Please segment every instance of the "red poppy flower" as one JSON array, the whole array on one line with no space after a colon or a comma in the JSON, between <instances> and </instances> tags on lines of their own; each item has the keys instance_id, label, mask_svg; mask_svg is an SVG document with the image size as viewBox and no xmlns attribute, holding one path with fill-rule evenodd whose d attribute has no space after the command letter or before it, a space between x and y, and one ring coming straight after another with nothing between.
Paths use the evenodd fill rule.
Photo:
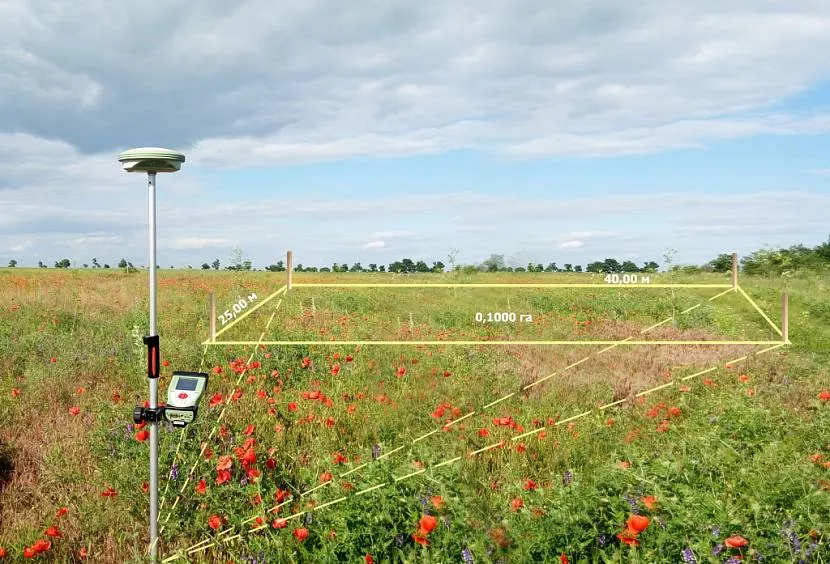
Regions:
<instances>
[{"instance_id":1,"label":"red poppy flower","mask_svg":"<svg viewBox=\"0 0 830 564\"><path fill-rule=\"evenodd\" d=\"M162 361L162 366L167 367L171 364L170 363L168 359L167 361L166 359Z\"/></svg>"},{"instance_id":2,"label":"red poppy flower","mask_svg":"<svg viewBox=\"0 0 830 564\"><path fill-rule=\"evenodd\" d=\"M217 472L216 485L220 485L229 481L231 476L229 470L220 470Z\"/></svg>"},{"instance_id":3,"label":"red poppy flower","mask_svg":"<svg viewBox=\"0 0 830 564\"><path fill-rule=\"evenodd\" d=\"M118 492L111 487L107 487L101 494L101 496L106 497L116 497Z\"/></svg>"},{"instance_id":4,"label":"red poppy flower","mask_svg":"<svg viewBox=\"0 0 830 564\"><path fill-rule=\"evenodd\" d=\"M217 470L220 471L224 470L228 470L232 467L233 463L233 458L229 455L223 455L219 457L217 464Z\"/></svg>"},{"instance_id":5,"label":"red poppy flower","mask_svg":"<svg viewBox=\"0 0 830 564\"><path fill-rule=\"evenodd\" d=\"M209 402L209 407L214 407L221 404L223 402L223 398L222 394L218 393L215 393L211 398Z\"/></svg>"},{"instance_id":6,"label":"red poppy flower","mask_svg":"<svg viewBox=\"0 0 830 564\"><path fill-rule=\"evenodd\" d=\"M206 492L206 483L204 479L201 479L200 481L195 488L195 492L199 494L205 494Z\"/></svg>"},{"instance_id":7,"label":"red poppy flower","mask_svg":"<svg viewBox=\"0 0 830 564\"><path fill-rule=\"evenodd\" d=\"M7 552L4 547L0 547L0 558L4 558L7 556Z\"/></svg>"},{"instance_id":8,"label":"red poppy flower","mask_svg":"<svg viewBox=\"0 0 830 564\"><path fill-rule=\"evenodd\" d=\"M88 549L85 547L83 547L79 549L78 555L81 560L86 559L88 556Z\"/></svg>"},{"instance_id":9,"label":"red poppy flower","mask_svg":"<svg viewBox=\"0 0 830 564\"><path fill-rule=\"evenodd\" d=\"M570 563L566 554L562 553L560 556L560 564L570 564Z\"/></svg>"},{"instance_id":10,"label":"red poppy flower","mask_svg":"<svg viewBox=\"0 0 830 564\"><path fill-rule=\"evenodd\" d=\"M146 429L141 429L135 433L135 439L140 442L144 442L145 441L149 438L150 432Z\"/></svg>"},{"instance_id":11,"label":"red poppy flower","mask_svg":"<svg viewBox=\"0 0 830 564\"><path fill-rule=\"evenodd\" d=\"M626 530L616 535L620 542L627 544L631 546L639 546L639 542L636 538L636 533L627 529Z\"/></svg>"},{"instance_id":12,"label":"red poppy flower","mask_svg":"<svg viewBox=\"0 0 830 564\"><path fill-rule=\"evenodd\" d=\"M61 537L62 535L59 529L53 525L54 526L51 526L45 530L44 534L50 537L57 538Z\"/></svg>"},{"instance_id":13,"label":"red poppy flower","mask_svg":"<svg viewBox=\"0 0 830 564\"><path fill-rule=\"evenodd\" d=\"M217 515L213 515L208 519L208 523L211 529L215 530L222 526L222 518Z\"/></svg>"},{"instance_id":14,"label":"red poppy flower","mask_svg":"<svg viewBox=\"0 0 830 564\"><path fill-rule=\"evenodd\" d=\"M739 535L734 535L724 540L724 543L727 547L732 548L738 548L746 546L749 542L747 540Z\"/></svg>"},{"instance_id":15,"label":"red poppy flower","mask_svg":"<svg viewBox=\"0 0 830 564\"><path fill-rule=\"evenodd\" d=\"M332 366L331 370L331 374L334 376L338 375L340 371L340 366L337 364L336 364Z\"/></svg>"},{"instance_id":16,"label":"red poppy flower","mask_svg":"<svg viewBox=\"0 0 830 564\"><path fill-rule=\"evenodd\" d=\"M425 537L417 535L418 534L413 534L412 537L413 541L423 546L428 546L429 542Z\"/></svg>"},{"instance_id":17,"label":"red poppy flower","mask_svg":"<svg viewBox=\"0 0 830 564\"><path fill-rule=\"evenodd\" d=\"M435 495L430 498L430 501L435 508L437 509L441 509L444 505L445 503L443 499L440 495Z\"/></svg>"},{"instance_id":18,"label":"red poppy flower","mask_svg":"<svg viewBox=\"0 0 830 564\"><path fill-rule=\"evenodd\" d=\"M628 529L638 534L643 531L649 526L650 522L649 518L645 516L641 515L631 515L626 522L626 524Z\"/></svg>"},{"instance_id":19,"label":"red poppy flower","mask_svg":"<svg viewBox=\"0 0 830 564\"><path fill-rule=\"evenodd\" d=\"M536 489L537 485L532 479L527 479L524 483L522 488L526 491L531 491Z\"/></svg>"},{"instance_id":20,"label":"red poppy flower","mask_svg":"<svg viewBox=\"0 0 830 564\"><path fill-rule=\"evenodd\" d=\"M24 549L23 554L25 558L34 558L37 554L32 547L24 547Z\"/></svg>"},{"instance_id":21,"label":"red poppy flower","mask_svg":"<svg viewBox=\"0 0 830 564\"><path fill-rule=\"evenodd\" d=\"M297 540L302 541L303 541L308 537L309 533L307 529L305 528L298 528L293 531L293 535Z\"/></svg>"},{"instance_id":22,"label":"red poppy flower","mask_svg":"<svg viewBox=\"0 0 830 564\"><path fill-rule=\"evenodd\" d=\"M818 398L823 402L825 402L830 401L830 391L826 390L823 390L819 393Z\"/></svg>"},{"instance_id":23,"label":"red poppy flower","mask_svg":"<svg viewBox=\"0 0 830 564\"><path fill-rule=\"evenodd\" d=\"M370 554L366 554L364 558L364 560L365 564L374 564L374 560L372 555Z\"/></svg>"},{"instance_id":24,"label":"red poppy flower","mask_svg":"<svg viewBox=\"0 0 830 564\"><path fill-rule=\"evenodd\" d=\"M513 511L517 511L519 509L524 506L524 501L520 498L514 498L510 503L511 508Z\"/></svg>"},{"instance_id":25,"label":"red poppy flower","mask_svg":"<svg viewBox=\"0 0 830 564\"><path fill-rule=\"evenodd\" d=\"M283 518L278 518L271 523L272 527L276 529L281 529L286 527L287 525L287 519Z\"/></svg>"},{"instance_id":26,"label":"red poppy flower","mask_svg":"<svg viewBox=\"0 0 830 564\"><path fill-rule=\"evenodd\" d=\"M423 515L419 521L419 528L418 533L424 536L428 535L436 527L437 523L437 518L431 515Z\"/></svg>"},{"instance_id":27,"label":"red poppy flower","mask_svg":"<svg viewBox=\"0 0 830 564\"><path fill-rule=\"evenodd\" d=\"M80 412L80 408L76 406L72 406L74 407L70 407L69 410L68 410L71 415L74 416L78 415Z\"/></svg>"},{"instance_id":28,"label":"red poppy flower","mask_svg":"<svg viewBox=\"0 0 830 564\"><path fill-rule=\"evenodd\" d=\"M396 374L398 378L402 377L406 374L406 370L405 367L401 366L397 369Z\"/></svg>"},{"instance_id":29,"label":"red poppy flower","mask_svg":"<svg viewBox=\"0 0 830 564\"><path fill-rule=\"evenodd\" d=\"M655 508L656 502L656 498L653 496L649 495L641 498L641 501L648 509L652 510Z\"/></svg>"},{"instance_id":30,"label":"red poppy flower","mask_svg":"<svg viewBox=\"0 0 830 564\"><path fill-rule=\"evenodd\" d=\"M68 513L68 509L66 507L62 507L58 509L56 513L55 518L58 519L67 514Z\"/></svg>"}]
</instances>

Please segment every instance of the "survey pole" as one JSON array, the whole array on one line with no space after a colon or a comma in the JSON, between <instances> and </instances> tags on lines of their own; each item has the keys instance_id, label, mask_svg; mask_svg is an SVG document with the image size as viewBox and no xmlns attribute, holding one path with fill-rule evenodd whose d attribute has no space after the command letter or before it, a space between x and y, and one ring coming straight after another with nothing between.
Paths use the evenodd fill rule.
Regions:
<instances>
[{"instance_id":1,"label":"survey pole","mask_svg":"<svg viewBox=\"0 0 830 564\"><path fill-rule=\"evenodd\" d=\"M158 555L158 442L159 420L157 411L158 405L158 379L160 372L160 351L157 327L157 275L156 216L156 176L158 172L177 172L185 161L185 155L179 152L156 147L145 147L125 151L119 155L119 161L126 172L147 172L148 185L149 291L149 333L143 340L148 349L147 366L147 373L149 381L149 412L153 415L147 419L140 420L150 424L149 482L150 512L149 535L149 554L152 561L156 563Z\"/></svg>"}]
</instances>

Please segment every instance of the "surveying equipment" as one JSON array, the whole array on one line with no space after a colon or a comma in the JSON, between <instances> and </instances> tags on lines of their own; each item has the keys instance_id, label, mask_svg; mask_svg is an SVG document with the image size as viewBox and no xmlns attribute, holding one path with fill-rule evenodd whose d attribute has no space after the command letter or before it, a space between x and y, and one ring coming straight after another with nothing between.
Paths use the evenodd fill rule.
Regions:
<instances>
[{"instance_id":1,"label":"surveying equipment","mask_svg":"<svg viewBox=\"0 0 830 564\"><path fill-rule=\"evenodd\" d=\"M158 380L160 364L159 341L156 324L157 320L156 245L156 174L160 172L177 172L185 161L185 155L179 152L155 147L146 147L129 150L121 153L118 158L126 172L147 172L149 195L148 213L149 217L149 335L143 338L148 350L149 408L137 407L133 413L134 422L150 422L150 469L149 482L150 504L150 522L149 526L150 540L149 552L152 561L156 562L158 550L158 423L165 409L158 406ZM175 408L174 413L187 413L191 421L196 414L195 403L187 408L190 412ZM204 379L200 391L204 390L207 374ZM183 422L179 417L180 426L186 425L188 421ZM198 401L199 395L197 393L194 401Z\"/></svg>"}]
</instances>

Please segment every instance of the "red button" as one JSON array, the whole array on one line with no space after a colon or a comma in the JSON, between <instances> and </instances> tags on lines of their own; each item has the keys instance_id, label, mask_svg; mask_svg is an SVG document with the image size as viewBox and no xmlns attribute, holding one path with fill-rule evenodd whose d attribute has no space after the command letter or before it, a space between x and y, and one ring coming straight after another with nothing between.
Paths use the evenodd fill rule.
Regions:
<instances>
[{"instance_id":1,"label":"red button","mask_svg":"<svg viewBox=\"0 0 830 564\"><path fill-rule=\"evenodd\" d=\"M183 392L179 394L178 393L178 398L183 399L184 399L188 398L188 394Z\"/></svg>"}]
</instances>

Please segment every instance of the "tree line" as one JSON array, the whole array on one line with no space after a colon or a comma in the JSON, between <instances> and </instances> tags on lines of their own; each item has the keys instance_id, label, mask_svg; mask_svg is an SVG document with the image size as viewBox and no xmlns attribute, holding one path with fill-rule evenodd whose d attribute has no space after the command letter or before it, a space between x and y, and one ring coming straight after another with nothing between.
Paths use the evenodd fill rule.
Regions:
<instances>
[{"instance_id":1,"label":"tree line","mask_svg":"<svg viewBox=\"0 0 830 564\"><path fill-rule=\"evenodd\" d=\"M810 247L800 244L785 248L757 250L742 258L739 263L740 270L746 275L776 275L797 271L830 269L830 236L827 241L814 247ZM645 261L641 266L629 260L621 261L615 258L607 258L584 265L565 263L558 267L557 262L541 263L528 263L526 267L507 265L503 254L492 254L479 264L456 265L454 254L449 255L449 270L469 273L480 272L556 272L625 273L654 273L661 268L656 261ZM371 263L364 267L361 263L334 262L331 266L316 267L298 264L292 269L296 272L354 272L425 273L439 273L447 271L447 265L441 261L432 261L430 265L426 261L403 258L387 265ZM667 270L691 273L702 272L729 272L733 266L731 254L723 253L702 265L672 265L670 255L665 255ZM241 260L241 251L231 260L231 264L224 266L224 270L247 271L255 270L250 260ZM287 269L284 260L265 266L264 270L272 272L283 272ZM139 270L130 262L123 257L117 264L118 268L131 272ZM211 263L202 263L201 270L220 270L223 266L218 258ZM97 258L92 258L91 263L83 263L83 268L111 268L109 264L101 264ZM71 268L71 261L65 258L54 263L54 268ZM17 267L18 262L14 258L7 263L10 268ZM38 268L48 268L44 261L38 261Z\"/></svg>"}]
</instances>

